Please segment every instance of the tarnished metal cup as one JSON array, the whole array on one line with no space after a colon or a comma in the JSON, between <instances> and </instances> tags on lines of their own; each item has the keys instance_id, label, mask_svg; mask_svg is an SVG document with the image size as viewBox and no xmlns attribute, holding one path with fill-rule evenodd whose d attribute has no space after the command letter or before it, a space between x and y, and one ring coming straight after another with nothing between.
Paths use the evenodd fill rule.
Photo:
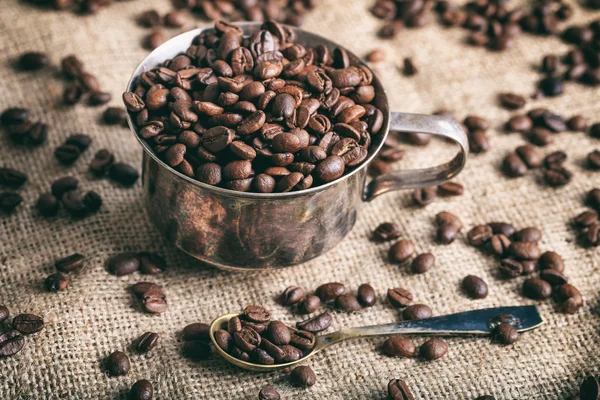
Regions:
<instances>
[{"instance_id":1,"label":"tarnished metal cup","mask_svg":"<svg viewBox=\"0 0 600 400\"><path fill-rule=\"evenodd\" d=\"M183 175L160 160L147 143L138 136L135 124L129 118L129 124L143 148L143 187L148 215L158 230L180 249L203 262L224 269L250 270L283 267L302 263L325 253L341 241L353 227L361 204L389 191L432 186L447 181L459 173L465 164L468 153L468 142L466 134L457 122L447 117L390 112L386 93L379 79L374 75L372 84L376 91L375 105L384 113L384 122L379 134L373 136L368 156L364 163L333 182L295 192L262 194L238 192L205 184ZM439 166L423 169L398 171L382 175L367 183L367 167L380 150L390 130L394 131L427 133L445 137L457 143L461 151L452 160ZM197 29L176 36L149 54L136 69L127 87L128 92L134 90L142 73L185 51L202 29ZM325 45L331 50L339 46L332 41L294 27L297 42L308 46ZM260 29L260 23L240 23L245 33L249 35ZM354 63L361 62L359 58L348 52Z\"/></svg>"}]
</instances>

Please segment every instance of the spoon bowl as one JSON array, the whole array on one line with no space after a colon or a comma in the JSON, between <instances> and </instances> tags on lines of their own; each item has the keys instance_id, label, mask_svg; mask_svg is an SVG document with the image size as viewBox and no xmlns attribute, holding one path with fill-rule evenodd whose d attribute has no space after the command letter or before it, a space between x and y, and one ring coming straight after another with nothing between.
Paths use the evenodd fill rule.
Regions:
<instances>
[{"instance_id":1,"label":"spoon bowl","mask_svg":"<svg viewBox=\"0 0 600 400\"><path fill-rule=\"evenodd\" d=\"M230 363L244 369L263 372L292 367L297 364L305 361L323 349L331 345L348 339L380 336L401 335L425 335L448 336L464 335L473 336L490 336L494 328L501 323L507 323L511 325L520 333L534 329L545 323L536 306L512 306L491 308L464 312L425 319L404 321L387 324L360 327L344 328L335 332L316 336L314 347L301 358L295 361L281 364L264 365L245 361L235 358L218 345L214 336L215 332L223 327L229 319L242 315L238 313L230 313L217 317L210 325L210 338L220 355Z\"/></svg>"}]
</instances>

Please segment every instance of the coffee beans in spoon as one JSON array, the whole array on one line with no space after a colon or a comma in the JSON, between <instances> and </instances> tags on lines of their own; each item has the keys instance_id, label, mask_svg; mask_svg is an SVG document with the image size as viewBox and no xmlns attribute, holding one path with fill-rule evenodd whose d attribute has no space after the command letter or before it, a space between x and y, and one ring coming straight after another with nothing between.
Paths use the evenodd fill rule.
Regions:
<instances>
[{"instance_id":1,"label":"coffee beans in spoon","mask_svg":"<svg viewBox=\"0 0 600 400\"><path fill-rule=\"evenodd\" d=\"M124 93L123 100L136 126L138 133L165 163L183 174L207 184L233 190L265 193L303 190L336 180L365 161L374 136L381 131L384 113L373 105L376 99L372 72L358 60L351 59L343 48L330 49L322 45L307 47L295 41L295 32L273 21L267 21L250 37L244 36L240 27L223 22L217 22L214 30L204 30L185 52L142 74L134 91Z\"/></svg>"}]
</instances>

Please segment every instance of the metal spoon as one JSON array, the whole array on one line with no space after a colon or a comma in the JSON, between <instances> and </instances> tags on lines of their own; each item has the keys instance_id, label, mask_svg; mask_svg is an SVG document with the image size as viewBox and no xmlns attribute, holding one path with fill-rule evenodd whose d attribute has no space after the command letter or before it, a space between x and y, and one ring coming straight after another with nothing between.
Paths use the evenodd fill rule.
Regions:
<instances>
[{"instance_id":1,"label":"metal spoon","mask_svg":"<svg viewBox=\"0 0 600 400\"><path fill-rule=\"evenodd\" d=\"M298 360L282 364L265 365L242 361L232 356L218 346L213 333L220 329L230 318L241 315L237 313L232 313L220 316L213 321L210 327L210 337L218 352L229 362L244 369L256 371L271 371L277 369L290 367L305 361L320 351L329 346L348 339L404 334L409 335L425 335L448 336L458 335L479 336L489 336L494 328L502 322L510 324L516 328L518 332L523 332L537 328L545 322L535 306L514 306L483 309L464 312L419 320L413 320L387 324L359 327L345 328L338 331L316 337L315 346L305 356Z\"/></svg>"}]
</instances>

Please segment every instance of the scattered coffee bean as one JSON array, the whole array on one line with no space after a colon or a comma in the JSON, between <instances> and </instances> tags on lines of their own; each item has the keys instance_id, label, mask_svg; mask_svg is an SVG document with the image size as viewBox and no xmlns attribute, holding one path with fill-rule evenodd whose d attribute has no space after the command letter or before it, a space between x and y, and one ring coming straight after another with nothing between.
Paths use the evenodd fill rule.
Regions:
<instances>
[{"instance_id":1,"label":"scattered coffee bean","mask_svg":"<svg viewBox=\"0 0 600 400\"><path fill-rule=\"evenodd\" d=\"M384 61L386 58L386 52L382 49L374 49L367 54L366 59L369 62L375 63Z\"/></svg>"},{"instance_id":2,"label":"scattered coffee bean","mask_svg":"<svg viewBox=\"0 0 600 400\"><path fill-rule=\"evenodd\" d=\"M208 342L195 340L192 340L183 342L182 351L184 356L189 359L195 361L199 361L204 360L210 357L212 352L210 346Z\"/></svg>"},{"instance_id":3,"label":"scattered coffee bean","mask_svg":"<svg viewBox=\"0 0 600 400\"><path fill-rule=\"evenodd\" d=\"M319 297L314 295L310 295L312 296L307 296L302 302L300 305L300 311L306 314L309 314L314 312L318 310L321 304L321 301Z\"/></svg>"},{"instance_id":4,"label":"scattered coffee bean","mask_svg":"<svg viewBox=\"0 0 600 400\"><path fill-rule=\"evenodd\" d=\"M413 260L411 264L411 271L414 273L420 274L424 273L428 271L432 268L435 263L435 257L430 253L423 253L416 256Z\"/></svg>"},{"instance_id":5,"label":"scattered coffee bean","mask_svg":"<svg viewBox=\"0 0 600 400\"><path fill-rule=\"evenodd\" d=\"M336 298L335 303L336 308L343 311L348 312L352 312L361 311L362 307L356 296L348 294L342 294Z\"/></svg>"},{"instance_id":6,"label":"scattered coffee bean","mask_svg":"<svg viewBox=\"0 0 600 400\"><path fill-rule=\"evenodd\" d=\"M403 320L417 320L429 318L432 316L432 312L431 308L424 304L415 304L407 306L403 311L402 316Z\"/></svg>"},{"instance_id":7,"label":"scattered coffee bean","mask_svg":"<svg viewBox=\"0 0 600 400\"><path fill-rule=\"evenodd\" d=\"M409 389L405 381L401 379L391 379L388 384L388 399L393 400L414 400L415 398Z\"/></svg>"},{"instance_id":8,"label":"scattered coffee bean","mask_svg":"<svg viewBox=\"0 0 600 400\"><path fill-rule=\"evenodd\" d=\"M318 315L307 320L297 323L296 325L298 329L309 332L314 333L320 332L327 329L331 324L334 318L327 312Z\"/></svg>"},{"instance_id":9,"label":"scattered coffee bean","mask_svg":"<svg viewBox=\"0 0 600 400\"><path fill-rule=\"evenodd\" d=\"M267 386L260 390L258 397L259 400L280 400L280 395L274 388L270 386Z\"/></svg>"},{"instance_id":10,"label":"scattered coffee bean","mask_svg":"<svg viewBox=\"0 0 600 400\"><path fill-rule=\"evenodd\" d=\"M138 179L139 175L136 169L129 165L124 163L115 163L110 166L109 171L109 177L114 181L124 186L133 186Z\"/></svg>"},{"instance_id":11,"label":"scattered coffee bean","mask_svg":"<svg viewBox=\"0 0 600 400\"><path fill-rule=\"evenodd\" d=\"M110 125L123 125L126 121L127 115L126 111L122 108L118 107L108 107L105 111L103 115L103 120L105 124Z\"/></svg>"},{"instance_id":12,"label":"scattered coffee bean","mask_svg":"<svg viewBox=\"0 0 600 400\"><path fill-rule=\"evenodd\" d=\"M140 260L136 253L130 252L124 252L116 255L110 258L107 262L109 272L117 276L121 276L128 275L136 271L140 268Z\"/></svg>"},{"instance_id":13,"label":"scattered coffee bean","mask_svg":"<svg viewBox=\"0 0 600 400\"><path fill-rule=\"evenodd\" d=\"M515 110L521 108L525 106L526 102L525 98L519 95L512 93L501 93L499 97L500 102L503 107L510 110Z\"/></svg>"},{"instance_id":14,"label":"scattered coffee bean","mask_svg":"<svg viewBox=\"0 0 600 400\"><path fill-rule=\"evenodd\" d=\"M592 211L585 211L580 214L574 219L574 223L577 227L582 228L586 228L596 224L599 222L598 215L596 212Z\"/></svg>"},{"instance_id":15,"label":"scattered coffee bean","mask_svg":"<svg viewBox=\"0 0 600 400\"><path fill-rule=\"evenodd\" d=\"M370 284L366 283L360 285L358 289L358 293L357 297L358 301L362 306L366 307L370 307L374 305L376 301L376 297L375 292L373 288Z\"/></svg>"},{"instance_id":16,"label":"scattered coffee bean","mask_svg":"<svg viewBox=\"0 0 600 400\"><path fill-rule=\"evenodd\" d=\"M381 224L374 230L372 235L374 240L381 241L386 241L395 239L401 236L401 230L398 224L391 222L386 222Z\"/></svg>"},{"instance_id":17,"label":"scattered coffee bean","mask_svg":"<svg viewBox=\"0 0 600 400\"><path fill-rule=\"evenodd\" d=\"M111 353L106 360L106 368L110 376L122 376L127 375L130 369L130 361L128 356L124 353L120 351L116 351Z\"/></svg>"},{"instance_id":18,"label":"scattered coffee bean","mask_svg":"<svg viewBox=\"0 0 600 400\"><path fill-rule=\"evenodd\" d=\"M8 188L16 189L20 187L26 183L28 179L27 175L15 169L3 167L0 167L0 185L10 187Z\"/></svg>"},{"instance_id":19,"label":"scattered coffee bean","mask_svg":"<svg viewBox=\"0 0 600 400\"><path fill-rule=\"evenodd\" d=\"M517 147L515 151L517 155L521 158L528 168L533 169L538 168L542 163L542 157L538 150L534 146L528 145L523 145L518 147Z\"/></svg>"},{"instance_id":20,"label":"scattered coffee bean","mask_svg":"<svg viewBox=\"0 0 600 400\"><path fill-rule=\"evenodd\" d=\"M28 52L23 54L19 57L18 64L19 68L24 71L33 71L41 69L49 65L49 57L45 53L37 52Z\"/></svg>"},{"instance_id":21,"label":"scattered coffee bean","mask_svg":"<svg viewBox=\"0 0 600 400\"><path fill-rule=\"evenodd\" d=\"M457 196L462 195L464 191L464 187L462 184L455 182L447 182L438 186L438 193L442 196Z\"/></svg>"},{"instance_id":22,"label":"scattered coffee bean","mask_svg":"<svg viewBox=\"0 0 600 400\"><path fill-rule=\"evenodd\" d=\"M8 214L14 212L17 207L23 202L23 198L17 193L13 192L0 192L0 212Z\"/></svg>"},{"instance_id":23,"label":"scattered coffee bean","mask_svg":"<svg viewBox=\"0 0 600 400\"><path fill-rule=\"evenodd\" d=\"M56 292L61 291L66 289L69 283L67 278L63 274L59 273L54 273L46 278L44 284L47 290L52 292Z\"/></svg>"},{"instance_id":24,"label":"scattered coffee bean","mask_svg":"<svg viewBox=\"0 0 600 400\"><path fill-rule=\"evenodd\" d=\"M105 149L100 149L95 155L90 164L90 171L95 175L99 177L105 176L110 168L114 162L114 155L109 151Z\"/></svg>"},{"instance_id":25,"label":"scattered coffee bean","mask_svg":"<svg viewBox=\"0 0 600 400\"><path fill-rule=\"evenodd\" d=\"M166 268L166 262L163 257L155 253L149 252L141 252L136 255L139 261L139 269L141 273L146 274L158 274L163 272Z\"/></svg>"},{"instance_id":26,"label":"scattered coffee bean","mask_svg":"<svg viewBox=\"0 0 600 400\"><path fill-rule=\"evenodd\" d=\"M64 165L68 166L73 164L78 159L81 154L80 150L76 145L63 144L55 149L54 155L59 162Z\"/></svg>"},{"instance_id":27,"label":"scattered coffee bean","mask_svg":"<svg viewBox=\"0 0 600 400\"><path fill-rule=\"evenodd\" d=\"M387 294L388 301L396 308L402 308L406 307L411 304L413 300L413 296L411 292L405 289L401 288L395 288L393 289L388 289Z\"/></svg>"},{"instance_id":28,"label":"scattered coffee bean","mask_svg":"<svg viewBox=\"0 0 600 400\"><path fill-rule=\"evenodd\" d=\"M501 323L494 329L492 335L495 341L502 344L510 345L516 342L519 338L519 334L517 330L511 325L506 323Z\"/></svg>"},{"instance_id":29,"label":"scattered coffee bean","mask_svg":"<svg viewBox=\"0 0 600 400\"><path fill-rule=\"evenodd\" d=\"M145 312L149 313L158 314L163 313L167 310L168 306L165 295L159 287L158 289L151 289L145 292L142 297L142 307Z\"/></svg>"},{"instance_id":30,"label":"scattered coffee bean","mask_svg":"<svg viewBox=\"0 0 600 400\"><path fill-rule=\"evenodd\" d=\"M586 157L589 169L598 170L600 169L600 150L595 150L589 153L588 153L587 157Z\"/></svg>"},{"instance_id":31,"label":"scattered coffee bean","mask_svg":"<svg viewBox=\"0 0 600 400\"><path fill-rule=\"evenodd\" d=\"M152 289L156 289L160 290L160 286L154 283L148 282L137 282L130 287L131 292L138 298L140 299L143 297L144 293Z\"/></svg>"},{"instance_id":32,"label":"scattered coffee bean","mask_svg":"<svg viewBox=\"0 0 600 400\"><path fill-rule=\"evenodd\" d=\"M389 258L391 262L396 263L402 263L406 261L412 257L415 252L413 242L407 239L404 239L397 242L390 248L389 253Z\"/></svg>"},{"instance_id":33,"label":"scattered coffee bean","mask_svg":"<svg viewBox=\"0 0 600 400\"><path fill-rule=\"evenodd\" d=\"M60 205L59 200L55 196L50 193L44 193L39 196L36 206L37 209L42 216L48 217L56 215L58 213Z\"/></svg>"},{"instance_id":34,"label":"scattered coffee bean","mask_svg":"<svg viewBox=\"0 0 600 400\"><path fill-rule=\"evenodd\" d=\"M208 324L202 323L193 323L188 325L182 330L181 339L184 341L203 341L207 342L210 341L210 332L209 334L210 327Z\"/></svg>"},{"instance_id":35,"label":"scattered coffee bean","mask_svg":"<svg viewBox=\"0 0 600 400\"><path fill-rule=\"evenodd\" d=\"M164 19L165 25L169 27L180 28L188 23L188 14L183 11L178 10L174 10L166 14Z\"/></svg>"},{"instance_id":36,"label":"scattered coffee bean","mask_svg":"<svg viewBox=\"0 0 600 400\"><path fill-rule=\"evenodd\" d=\"M541 279L537 278L528 278L523 285L523 294L527 297L536 300L542 300L546 299L550 297L552 293L552 289L551 285L547 282Z\"/></svg>"},{"instance_id":37,"label":"scattered coffee bean","mask_svg":"<svg viewBox=\"0 0 600 400\"><path fill-rule=\"evenodd\" d=\"M25 340L21 333L15 330L11 330L4 332L0 333L0 358L10 357L18 353L24 346Z\"/></svg>"},{"instance_id":38,"label":"scattered coffee bean","mask_svg":"<svg viewBox=\"0 0 600 400\"><path fill-rule=\"evenodd\" d=\"M36 333L40 331L44 328L44 323L43 318L36 315L30 314L21 314L14 317L12 324L13 328L25 335Z\"/></svg>"},{"instance_id":39,"label":"scattered coffee bean","mask_svg":"<svg viewBox=\"0 0 600 400\"><path fill-rule=\"evenodd\" d=\"M297 286L288 286L281 295L281 303L284 305L292 305L297 303L303 300L305 296L305 293L303 289Z\"/></svg>"},{"instance_id":40,"label":"scattered coffee bean","mask_svg":"<svg viewBox=\"0 0 600 400\"><path fill-rule=\"evenodd\" d=\"M462 288L469 297L473 299L482 299L487 297L488 293L488 287L486 283L480 278L476 276L472 275L468 275L463 279L462 284Z\"/></svg>"},{"instance_id":41,"label":"scattered coffee bean","mask_svg":"<svg viewBox=\"0 0 600 400\"><path fill-rule=\"evenodd\" d=\"M448 350L448 346L445 340L438 338L433 338L428 340L420 346L419 353L421 358L428 361L435 360L441 358L447 354Z\"/></svg>"},{"instance_id":42,"label":"scattered coffee bean","mask_svg":"<svg viewBox=\"0 0 600 400\"><path fill-rule=\"evenodd\" d=\"M515 241L532 242L537 242L541 240L542 234L540 230L534 227L528 227L514 233L513 238Z\"/></svg>"},{"instance_id":43,"label":"scattered coffee bean","mask_svg":"<svg viewBox=\"0 0 600 400\"><path fill-rule=\"evenodd\" d=\"M146 332L137 339L136 344L136 350L141 353L146 353L150 351L156 347L159 343L160 337L157 333L151 332Z\"/></svg>"},{"instance_id":44,"label":"scattered coffee bean","mask_svg":"<svg viewBox=\"0 0 600 400\"><path fill-rule=\"evenodd\" d=\"M522 262L515 260L511 258L506 258L502 260L499 267L500 275L505 279L513 279L523 274L524 268Z\"/></svg>"},{"instance_id":45,"label":"scattered coffee bean","mask_svg":"<svg viewBox=\"0 0 600 400\"><path fill-rule=\"evenodd\" d=\"M419 72L413 61L411 58L405 58L403 61L403 71L404 75L408 77L411 76L415 75Z\"/></svg>"},{"instance_id":46,"label":"scattered coffee bean","mask_svg":"<svg viewBox=\"0 0 600 400\"><path fill-rule=\"evenodd\" d=\"M7 320L10 315L9 309L5 306L4 305L0 305L0 324Z\"/></svg>"},{"instance_id":47,"label":"scattered coffee bean","mask_svg":"<svg viewBox=\"0 0 600 400\"><path fill-rule=\"evenodd\" d=\"M518 259L523 260L535 260L539 259L541 255L540 250L536 242L515 241L511 243L508 250L509 254Z\"/></svg>"},{"instance_id":48,"label":"scattered coffee bean","mask_svg":"<svg viewBox=\"0 0 600 400\"><path fill-rule=\"evenodd\" d=\"M555 252L551 251L547 251L541 255L538 261L539 267L543 270L550 269L554 270L558 272L563 272L565 267L564 262L561 256Z\"/></svg>"},{"instance_id":49,"label":"scattered coffee bean","mask_svg":"<svg viewBox=\"0 0 600 400\"><path fill-rule=\"evenodd\" d=\"M305 388L313 386L316 382L317 377L311 368L307 366L298 366L290 373L290 378L293 385Z\"/></svg>"},{"instance_id":50,"label":"scattered coffee bean","mask_svg":"<svg viewBox=\"0 0 600 400\"><path fill-rule=\"evenodd\" d=\"M423 207L428 205L432 203L436 199L437 195L435 188L422 188L420 189L416 189L413 191L412 198L414 204Z\"/></svg>"},{"instance_id":51,"label":"scattered coffee bean","mask_svg":"<svg viewBox=\"0 0 600 400\"><path fill-rule=\"evenodd\" d=\"M494 234L490 239L490 247L493 253L498 256L501 257L506 255L510 246L511 242L507 236L503 234Z\"/></svg>"},{"instance_id":52,"label":"scattered coffee bean","mask_svg":"<svg viewBox=\"0 0 600 400\"><path fill-rule=\"evenodd\" d=\"M505 175L512 178L524 176L527 172L528 168L525 162L516 154L510 154L504 158L502 165L502 169Z\"/></svg>"},{"instance_id":53,"label":"scattered coffee bean","mask_svg":"<svg viewBox=\"0 0 600 400\"><path fill-rule=\"evenodd\" d=\"M57 260L54 265L57 270L63 273L69 273L75 271L79 269L83 266L85 260L84 256L78 253L75 253L65 257Z\"/></svg>"},{"instance_id":54,"label":"scattered coffee bean","mask_svg":"<svg viewBox=\"0 0 600 400\"><path fill-rule=\"evenodd\" d=\"M471 245L479 247L483 245L488 242L491 238L493 234L492 228L488 225L477 225L468 232L467 237Z\"/></svg>"},{"instance_id":55,"label":"scattered coffee bean","mask_svg":"<svg viewBox=\"0 0 600 400\"><path fill-rule=\"evenodd\" d=\"M550 97L554 97L559 95L563 93L563 84L562 80L557 77L550 76L543 79L539 82L538 86L545 96Z\"/></svg>"},{"instance_id":56,"label":"scattered coffee bean","mask_svg":"<svg viewBox=\"0 0 600 400\"><path fill-rule=\"evenodd\" d=\"M384 342L382 348L384 352L388 355L393 357L397 357L412 358L415 354L416 348L414 344L411 340L405 338L397 337L391 337Z\"/></svg>"},{"instance_id":57,"label":"scattered coffee bean","mask_svg":"<svg viewBox=\"0 0 600 400\"><path fill-rule=\"evenodd\" d=\"M335 282L331 282L319 286L315 291L316 295L320 298L322 302L334 301L336 298L344 293L345 289L344 285L341 283Z\"/></svg>"},{"instance_id":58,"label":"scattered coffee bean","mask_svg":"<svg viewBox=\"0 0 600 400\"><path fill-rule=\"evenodd\" d=\"M152 400L153 398L154 390L152 384L147 380L143 379L135 382L131 388L129 392L129 400Z\"/></svg>"},{"instance_id":59,"label":"scattered coffee bean","mask_svg":"<svg viewBox=\"0 0 600 400\"><path fill-rule=\"evenodd\" d=\"M533 125L533 121L528 116L524 115L518 115L510 118L505 125L505 129L512 132L526 132L532 129Z\"/></svg>"},{"instance_id":60,"label":"scattered coffee bean","mask_svg":"<svg viewBox=\"0 0 600 400\"><path fill-rule=\"evenodd\" d=\"M575 131L583 132L587 129L588 125L587 119L581 115L577 115L572 117L567 121L567 126L570 130Z\"/></svg>"}]
</instances>

